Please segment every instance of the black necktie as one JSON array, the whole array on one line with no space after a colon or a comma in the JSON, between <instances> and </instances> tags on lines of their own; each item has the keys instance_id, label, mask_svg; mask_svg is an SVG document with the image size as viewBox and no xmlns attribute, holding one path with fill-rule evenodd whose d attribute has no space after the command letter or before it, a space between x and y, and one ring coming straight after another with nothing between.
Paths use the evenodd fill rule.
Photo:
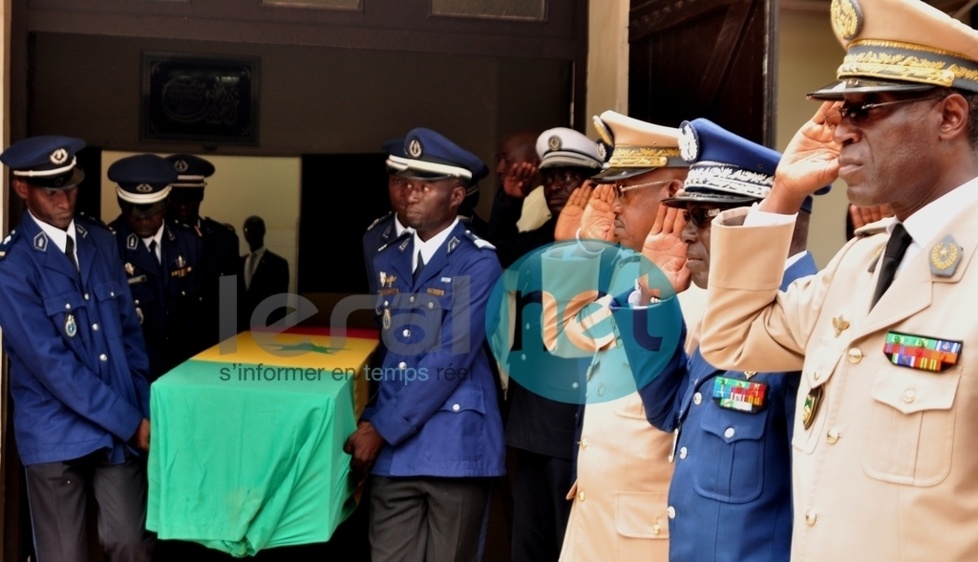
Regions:
<instances>
[{"instance_id":1,"label":"black necktie","mask_svg":"<svg viewBox=\"0 0 978 562\"><path fill-rule=\"evenodd\" d=\"M417 260L417 263L414 270L413 274L413 278L414 282L417 282L426 264L425 263L421 253L419 249Z\"/></svg>"},{"instance_id":2,"label":"black necktie","mask_svg":"<svg viewBox=\"0 0 978 562\"><path fill-rule=\"evenodd\" d=\"M66 256L69 258L76 270L79 270L79 266L75 254L75 244L73 239L70 235L66 237L65 252Z\"/></svg>"},{"instance_id":3,"label":"black necktie","mask_svg":"<svg viewBox=\"0 0 978 562\"><path fill-rule=\"evenodd\" d=\"M150 242L149 247L150 252L158 265L161 262L160 257L157 253L157 243L155 239Z\"/></svg>"},{"instance_id":4,"label":"black necktie","mask_svg":"<svg viewBox=\"0 0 978 562\"><path fill-rule=\"evenodd\" d=\"M883 256L880 262L880 272L875 292L873 298L871 308L876 304L893 281L897 268L912 240L912 238L901 223L896 224L884 250Z\"/></svg>"}]
</instances>

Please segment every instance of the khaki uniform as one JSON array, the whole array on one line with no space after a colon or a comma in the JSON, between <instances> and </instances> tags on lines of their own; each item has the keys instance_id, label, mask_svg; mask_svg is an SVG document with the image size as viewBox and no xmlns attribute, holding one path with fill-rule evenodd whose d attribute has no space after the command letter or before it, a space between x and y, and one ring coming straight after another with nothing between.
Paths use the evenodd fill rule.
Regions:
<instances>
[{"instance_id":1,"label":"khaki uniform","mask_svg":"<svg viewBox=\"0 0 978 562\"><path fill-rule=\"evenodd\" d=\"M878 274L874 266L888 238L884 230L852 240L818 275L797 281L785 294L777 294L782 271L776 266L787 252L793 225L744 227L723 226L733 216L747 213L742 209L723 213L713 225L709 298L700 345L707 361L726 369L789 371L802 369L793 437L793 477L794 515L792 561L882 561L911 560L974 561L978 553L978 454L971 429L978 420L978 384L973 357L978 348L978 270L970 268L978 241L978 230L952 220L922 252L906 262L892 285L873 309L868 311ZM894 365L883 349L889 331L963 343L957 363L937 372ZM958 249L953 275L932 273L933 249L950 234ZM978 204L970 203L960 216L975 216Z\"/></svg>"},{"instance_id":2,"label":"khaki uniform","mask_svg":"<svg viewBox=\"0 0 978 562\"><path fill-rule=\"evenodd\" d=\"M664 562L668 560L668 529L667 496L673 468L668 459L674 436L652 427L646 418L640 395L636 392L613 401L587 405L577 459L578 480L571 492L574 499L560 558L561 562L625 561Z\"/></svg>"}]
</instances>

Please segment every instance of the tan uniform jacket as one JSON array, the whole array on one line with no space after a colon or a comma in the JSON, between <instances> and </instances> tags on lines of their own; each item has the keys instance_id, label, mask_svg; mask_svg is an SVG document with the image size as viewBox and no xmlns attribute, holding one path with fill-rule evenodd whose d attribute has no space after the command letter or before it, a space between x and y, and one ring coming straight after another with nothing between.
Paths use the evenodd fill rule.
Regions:
<instances>
[{"instance_id":1,"label":"tan uniform jacket","mask_svg":"<svg viewBox=\"0 0 978 562\"><path fill-rule=\"evenodd\" d=\"M587 405L577 459L578 479L573 491L574 500L560 558L561 562L629 561L664 562L668 560L668 529L667 506L668 488L673 468L668 459L673 439L672 434L657 430L647 420L639 394L636 392L613 401Z\"/></svg>"},{"instance_id":2,"label":"tan uniform jacket","mask_svg":"<svg viewBox=\"0 0 978 562\"><path fill-rule=\"evenodd\" d=\"M876 306L868 311L878 274L874 265L887 239L885 232L853 239L818 275L797 281L786 293L778 294L782 263L790 241L793 225L747 227L723 226L746 209L725 212L713 226L709 294L701 342L704 357L724 369L787 371L802 369L793 439L793 486L794 498L793 561L973 561L978 559L978 454L974 431L978 416L978 371L978 269L970 269L978 239L978 227L951 220L940 235L907 263ZM963 343L957 364L935 373L894 365L882 350L890 331ZM948 277L931 273L932 250L949 233L958 247L955 272ZM812 413L809 427L805 427L806 400ZM821 391L820 403L813 405L808 397ZM974 204L960 216L975 216Z\"/></svg>"}]
</instances>

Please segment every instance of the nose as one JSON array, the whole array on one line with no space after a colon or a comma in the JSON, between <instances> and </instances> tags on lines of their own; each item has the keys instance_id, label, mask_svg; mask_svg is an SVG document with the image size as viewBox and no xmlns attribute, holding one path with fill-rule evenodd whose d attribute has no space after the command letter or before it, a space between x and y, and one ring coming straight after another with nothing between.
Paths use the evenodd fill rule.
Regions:
<instances>
[{"instance_id":1,"label":"nose","mask_svg":"<svg viewBox=\"0 0 978 562\"><path fill-rule=\"evenodd\" d=\"M692 220L687 221L680 234L681 240L688 245L693 244L698 238L698 227L694 225Z\"/></svg>"},{"instance_id":2,"label":"nose","mask_svg":"<svg viewBox=\"0 0 978 562\"><path fill-rule=\"evenodd\" d=\"M861 132L859 128L852 123L851 119L846 118L842 118L833 131L833 139L841 145L846 145L857 141Z\"/></svg>"}]
</instances>

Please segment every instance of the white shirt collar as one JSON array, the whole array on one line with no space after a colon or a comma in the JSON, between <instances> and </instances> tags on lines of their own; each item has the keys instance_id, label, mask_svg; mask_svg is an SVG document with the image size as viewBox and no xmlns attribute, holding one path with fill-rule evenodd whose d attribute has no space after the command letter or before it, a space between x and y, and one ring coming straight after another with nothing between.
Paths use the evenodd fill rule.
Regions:
<instances>
[{"instance_id":1,"label":"white shirt collar","mask_svg":"<svg viewBox=\"0 0 978 562\"><path fill-rule=\"evenodd\" d=\"M937 236L962 210L971 206L978 200L978 178L974 178L928 204L903 221L903 225L911 236L913 240L902 260L898 270L911 260L926 247L934 243ZM888 226L888 233L892 233L895 223Z\"/></svg>"},{"instance_id":2,"label":"white shirt collar","mask_svg":"<svg viewBox=\"0 0 978 562\"><path fill-rule=\"evenodd\" d=\"M405 231L414 232L414 228L403 225L399 220L396 213L394 215L395 237L400 237Z\"/></svg>"},{"instance_id":3,"label":"white shirt collar","mask_svg":"<svg viewBox=\"0 0 978 562\"><path fill-rule=\"evenodd\" d=\"M419 250L426 264L430 263L436 252L445 242L458 223L457 217L450 225L432 237L427 242L421 240L415 231L413 235L414 245L412 260L412 271L417 265L417 258Z\"/></svg>"},{"instance_id":4,"label":"white shirt collar","mask_svg":"<svg viewBox=\"0 0 978 562\"><path fill-rule=\"evenodd\" d=\"M158 250L162 245L162 237L165 223L160 225L160 227L156 233L153 236L142 239L148 250L151 242L155 240L157 245Z\"/></svg>"}]
</instances>

